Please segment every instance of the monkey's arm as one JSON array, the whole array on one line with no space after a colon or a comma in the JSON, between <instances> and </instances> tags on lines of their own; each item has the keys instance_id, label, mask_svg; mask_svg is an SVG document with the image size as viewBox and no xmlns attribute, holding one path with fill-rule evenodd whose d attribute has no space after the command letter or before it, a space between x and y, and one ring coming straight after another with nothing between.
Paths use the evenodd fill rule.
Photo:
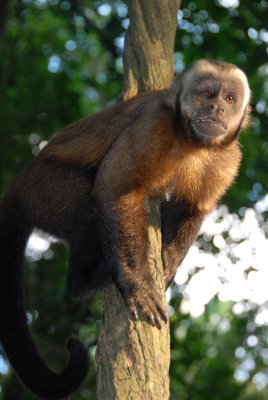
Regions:
<instances>
[{"instance_id":1,"label":"monkey's arm","mask_svg":"<svg viewBox=\"0 0 268 400\"><path fill-rule=\"evenodd\" d=\"M167 320L161 300L161 296L152 278L148 263L148 244L143 205L144 201L142 191L136 190L124 194L118 191L107 194L103 186L102 190L98 190L96 207L97 211L97 217L96 222L103 247L105 262L113 279L127 303L134 318L138 320L137 309L140 308L143 314L153 326L156 325L161 328L160 319Z\"/></svg>"},{"instance_id":2,"label":"monkey's arm","mask_svg":"<svg viewBox=\"0 0 268 400\"><path fill-rule=\"evenodd\" d=\"M167 289L172 281L176 273L178 266L184 258L193 242L196 238L200 229L203 220L206 214L196 209L191 209L189 203L182 201L178 202L172 197L170 201L163 203L161 209L162 231L162 256L165 278L165 284Z\"/></svg>"},{"instance_id":3,"label":"monkey's arm","mask_svg":"<svg viewBox=\"0 0 268 400\"><path fill-rule=\"evenodd\" d=\"M148 264L148 241L145 221L144 200L148 195L147 191L151 184L151 177L158 164L152 159L153 156L158 157L158 147L160 153L162 146L154 146L155 136L150 127L143 126L132 128L118 139L99 167L92 194L96 203L96 222L103 247L105 262L111 274L121 293L127 302L134 317L137 315L136 306L140 309L152 325L160 325L160 318L166 321L167 317L163 308L159 292L153 281Z\"/></svg>"}]
</instances>

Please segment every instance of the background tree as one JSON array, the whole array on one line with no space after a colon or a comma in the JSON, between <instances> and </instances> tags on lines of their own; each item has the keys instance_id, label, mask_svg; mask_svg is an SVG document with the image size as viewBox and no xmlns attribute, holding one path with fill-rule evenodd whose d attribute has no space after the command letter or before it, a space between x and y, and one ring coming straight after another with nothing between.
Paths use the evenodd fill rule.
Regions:
<instances>
[{"instance_id":1,"label":"background tree","mask_svg":"<svg viewBox=\"0 0 268 400\"><path fill-rule=\"evenodd\" d=\"M8 10L9 0L2 0L1 4L0 5L0 41L3 34L4 29L8 13Z\"/></svg>"},{"instance_id":2,"label":"background tree","mask_svg":"<svg viewBox=\"0 0 268 400\"><path fill-rule=\"evenodd\" d=\"M126 3L122 1L105 1L89 0L76 2L64 0L10 0L10 11L0 49L0 122L1 190L3 191L15 176L40 149L52 134L68 123L98 110L116 101L122 89L122 57L125 34L129 24ZM260 308L249 302L219 301L217 296L206 305L205 312L195 318L185 307L185 303L192 299L193 292L185 293L188 283L203 270L192 268L185 282L181 271L176 284L168 293L171 331L171 353L170 386L172 399L214 399L263 400L267 398L267 367L268 363L267 328L255 320ZM178 31L176 37L174 60L177 73L196 59L203 57L222 59L236 64L248 74L253 94L253 127L241 137L244 158L240 174L236 184L224 200L230 211L219 216L219 220L232 219L235 227L235 217L242 218L246 206L256 213L255 203L264 200L268 189L267 172L268 168L267 109L268 102L267 81L267 19L268 5L266 0L251 1L223 0L205 2L183 1L178 16ZM67 355L63 349L62 342L74 330L89 347L92 366L85 385L72 397L76 400L96 398L94 359L98 330L102 316L102 296L97 296L94 302L82 306L71 302L66 293L64 280L66 257L64 249L56 243L49 244L45 238L31 241L27 251L27 265L26 288L28 317L39 345L52 366L61 369ZM0 399L35 399L17 381L0 350ZM199 249L215 259L220 250L215 246L214 235L203 231L198 242ZM262 211L257 213L259 227L267 235L267 214L264 201ZM194 255L194 265L198 264L200 256ZM228 232L224 232L225 239L233 240Z\"/></svg>"}]
</instances>

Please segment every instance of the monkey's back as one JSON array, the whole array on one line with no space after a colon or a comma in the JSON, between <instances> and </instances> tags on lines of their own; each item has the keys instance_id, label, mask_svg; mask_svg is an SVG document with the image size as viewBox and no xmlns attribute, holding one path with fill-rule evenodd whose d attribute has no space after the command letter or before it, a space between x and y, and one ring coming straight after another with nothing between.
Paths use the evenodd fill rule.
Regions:
<instances>
[{"instance_id":1,"label":"monkey's back","mask_svg":"<svg viewBox=\"0 0 268 400\"><path fill-rule=\"evenodd\" d=\"M45 148L40 153L38 157L48 159L53 159L82 167L96 167L100 162L122 132L135 123L140 117L151 121L158 118L158 112L163 106L166 91L157 91L150 93L144 93L124 102L120 102L104 110L75 122L64 128L60 132L54 136Z\"/></svg>"}]
</instances>

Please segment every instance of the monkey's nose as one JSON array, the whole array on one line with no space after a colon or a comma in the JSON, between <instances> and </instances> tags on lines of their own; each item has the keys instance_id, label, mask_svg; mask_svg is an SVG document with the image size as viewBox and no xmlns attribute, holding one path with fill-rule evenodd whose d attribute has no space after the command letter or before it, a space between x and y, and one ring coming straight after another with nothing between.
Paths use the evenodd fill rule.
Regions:
<instances>
[{"instance_id":1,"label":"monkey's nose","mask_svg":"<svg viewBox=\"0 0 268 400\"><path fill-rule=\"evenodd\" d=\"M216 109L214 110L219 111L222 113L224 113L224 107L222 106L211 104L210 105L210 109L212 110Z\"/></svg>"}]
</instances>

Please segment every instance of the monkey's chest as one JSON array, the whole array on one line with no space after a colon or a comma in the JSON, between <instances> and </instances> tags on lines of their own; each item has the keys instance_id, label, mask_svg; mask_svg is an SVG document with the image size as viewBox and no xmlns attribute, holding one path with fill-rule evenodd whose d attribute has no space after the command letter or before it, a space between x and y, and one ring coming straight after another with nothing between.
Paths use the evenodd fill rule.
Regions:
<instances>
[{"instance_id":1,"label":"monkey's chest","mask_svg":"<svg viewBox=\"0 0 268 400\"><path fill-rule=\"evenodd\" d=\"M174 170L174 174L169 184L170 190L178 199L182 199L187 200L190 204L195 205L201 202L207 201L211 197L210 195L216 187L214 180L214 174L209 177L209 173L203 165L199 166L195 164L191 165L187 165L187 163L180 165Z\"/></svg>"},{"instance_id":2,"label":"monkey's chest","mask_svg":"<svg viewBox=\"0 0 268 400\"><path fill-rule=\"evenodd\" d=\"M225 164L223 159L220 158L210 159L202 154L199 155L193 154L178 160L178 161L169 166L165 171L165 178L164 178L166 190L173 196L179 200L183 200L203 211L209 211L214 207L216 203L233 181L234 177L237 173L238 164L230 166Z\"/></svg>"}]
</instances>

